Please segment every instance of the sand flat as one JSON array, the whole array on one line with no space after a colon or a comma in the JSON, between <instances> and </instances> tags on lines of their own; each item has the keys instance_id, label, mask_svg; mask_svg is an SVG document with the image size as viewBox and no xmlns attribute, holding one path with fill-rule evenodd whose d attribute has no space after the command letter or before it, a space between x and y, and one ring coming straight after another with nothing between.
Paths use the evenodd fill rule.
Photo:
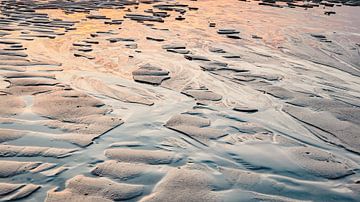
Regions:
<instances>
[{"instance_id":1,"label":"sand flat","mask_svg":"<svg viewBox=\"0 0 360 202\"><path fill-rule=\"evenodd\" d=\"M308 2L298 1L174 0L118 0L114 1L92 0L57 1L43 0L21 1L2 0L0 7L0 201L28 201L357 201L360 196L359 188L360 118L360 23L358 16L360 5L358 0Z\"/></svg>"}]
</instances>

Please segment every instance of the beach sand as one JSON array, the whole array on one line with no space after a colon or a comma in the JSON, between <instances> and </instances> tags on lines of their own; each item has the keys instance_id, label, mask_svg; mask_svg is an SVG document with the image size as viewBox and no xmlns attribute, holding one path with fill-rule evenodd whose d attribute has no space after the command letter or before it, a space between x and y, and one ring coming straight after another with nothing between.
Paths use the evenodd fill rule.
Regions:
<instances>
[{"instance_id":1,"label":"beach sand","mask_svg":"<svg viewBox=\"0 0 360 202\"><path fill-rule=\"evenodd\" d=\"M321 2L288 2L221 0L134 1L130 0L108 1L95 0L83 1L50 1L46 0L24 1L2 0L0 7L0 200L47 201L286 201L357 201L360 197L360 20L358 15L360 8L357 1Z\"/></svg>"}]
</instances>

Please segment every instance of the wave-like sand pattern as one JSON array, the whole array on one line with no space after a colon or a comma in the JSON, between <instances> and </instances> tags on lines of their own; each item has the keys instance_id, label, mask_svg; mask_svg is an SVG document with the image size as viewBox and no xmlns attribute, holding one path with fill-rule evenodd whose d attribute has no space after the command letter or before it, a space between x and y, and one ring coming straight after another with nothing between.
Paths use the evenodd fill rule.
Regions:
<instances>
[{"instance_id":1,"label":"wave-like sand pattern","mask_svg":"<svg viewBox=\"0 0 360 202\"><path fill-rule=\"evenodd\" d=\"M0 7L0 200L49 201L357 201L360 196L359 182L360 122L360 53L360 31L358 1L320 2L293 2L210 0L195 1L183 0L174 1L130 0L106 1L99 0L81 1L20 1L2 0Z\"/></svg>"}]
</instances>

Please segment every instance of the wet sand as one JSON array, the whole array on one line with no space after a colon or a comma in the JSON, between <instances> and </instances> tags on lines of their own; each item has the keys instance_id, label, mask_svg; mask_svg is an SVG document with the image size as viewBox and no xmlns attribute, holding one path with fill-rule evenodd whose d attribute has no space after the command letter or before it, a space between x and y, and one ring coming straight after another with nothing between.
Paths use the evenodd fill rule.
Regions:
<instances>
[{"instance_id":1,"label":"wet sand","mask_svg":"<svg viewBox=\"0 0 360 202\"><path fill-rule=\"evenodd\" d=\"M356 1L324 2L319 3L221 0L135 1L5 1L0 3L0 200L47 201L305 201L357 201L360 196L360 138L360 23Z\"/></svg>"}]
</instances>

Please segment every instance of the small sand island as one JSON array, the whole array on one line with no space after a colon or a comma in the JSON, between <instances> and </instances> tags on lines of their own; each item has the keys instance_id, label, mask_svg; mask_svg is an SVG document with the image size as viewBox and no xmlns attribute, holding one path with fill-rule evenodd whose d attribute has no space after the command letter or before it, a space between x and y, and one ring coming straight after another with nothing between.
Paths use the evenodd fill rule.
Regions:
<instances>
[{"instance_id":1,"label":"small sand island","mask_svg":"<svg viewBox=\"0 0 360 202\"><path fill-rule=\"evenodd\" d=\"M360 0L279 1L275 0L16 0L1 0L0 8L0 201L67 202L141 201L178 202L317 201L335 202L360 201Z\"/></svg>"}]
</instances>

